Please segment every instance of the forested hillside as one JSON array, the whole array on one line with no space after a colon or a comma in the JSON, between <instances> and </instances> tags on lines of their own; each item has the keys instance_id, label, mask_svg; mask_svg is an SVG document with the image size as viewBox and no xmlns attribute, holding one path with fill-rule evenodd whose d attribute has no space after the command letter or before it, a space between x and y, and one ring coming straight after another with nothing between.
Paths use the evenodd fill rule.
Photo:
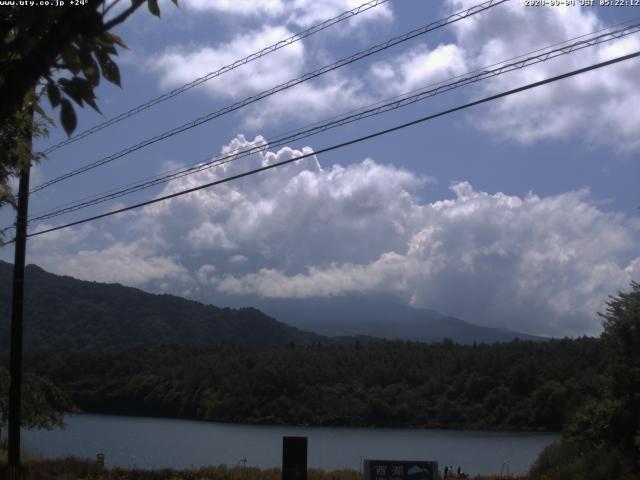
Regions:
<instances>
[{"instance_id":1,"label":"forested hillside","mask_svg":"<svg viewBox=\"0 0 640 480\"><path fill-rule=\"evenodd\" d=\"M195 345L208 345L218 343L266 344L307 343L322 341L323 337L296 329L278 321L253 308L229 309L212 306L170 295L155 295L121 285L82 281L70 277L53 275L34 265L26 267L25 306L25 349L29 351L60 351L109 350L176 343ZM6 349L8 345L12 270L13 265L0 261L0 344Z\"/></svg>"},{"instance_id":2,"label":"forested hillside","mask_svg":"<svg viewBox=\"0 0 640 480\"><path fill-rule=\"evenodd\" d=\"M405 426L526 430L560 430L565 420L585 398L598 398L602 386L603 354L599 341L591 338L544 342L514 342L506 344L462 346L446 342L428 345L404 342L391 342L337 346L244 347L231 345L203 348L178 346L147 349L110 354L89 353L31 356L29 364L40 373L48 376L69 392L78 407L89 412L176 417L231 422L371 426Z\"/></svg>"},{"instance_id":3,"label":"forested hillside","mask_svg":"<svg viewBox=\"0 0 640 480\"><path fill-rule=\"evenodd\" d=\"M269 309L271 316L258 309L246 307L255 304L248 300L238 308L220 308L170 295L156 295L121 285L85 281L49 273L32 264L26 267L25 348L30 351L50 350L114 350L171 343L187 345L208 345L218 343L277 345L293 342L303 344L322 342L331 343L351 343L358 337L363 341L372 341L372 337L430 342L451 339L458 343L510 341L515 338L535 340L535 337L503 329L484 327L426 310L417 309L394 302L360 296L310 299L262 300L259 304ZM0 261L0 348L7 348L11 292L12 264Z\"/></svg>"}]
</instances>

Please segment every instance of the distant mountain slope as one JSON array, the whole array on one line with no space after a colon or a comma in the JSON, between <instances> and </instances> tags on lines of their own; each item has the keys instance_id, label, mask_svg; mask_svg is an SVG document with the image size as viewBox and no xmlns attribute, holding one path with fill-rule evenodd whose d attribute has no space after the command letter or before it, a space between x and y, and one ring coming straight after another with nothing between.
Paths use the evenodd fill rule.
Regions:
<instances>
[{"instance_id":1,"label":"distant mountain slope","mask_svg":"<svg viewBox=\"0 0 640 480\"><path fill-rule=\"evenodd\" d=\"M25 306L25 350L109 350L139 346L150 346L164 344L181 344L202 345L226 342L233 343L271 345L291 343L310 343L327 340L319 335L305 332L280 322L253 308L229 309L207 305L170 295L156 295L120 285L82 281L70 277L51 274L33 264L26 267ZM0 344L5 350L8 344L12 272L13 265L0 261Z\"/></svg>"},{"instance_id":2,"label":"distant mountain slope","mask_svg":"<svg viewBox=\"0 0 640 480\"><path fill-rule=\"evenodd\" d=\"M421 309L401 304L389 298L376 298L360 295L338 297L303 299L276 299L256 300L251 303L264 312L288 324L306 330L329 336L350 336L363 335L382 338L408 340L424 342L437 342L448 338L460 344L508 342L516 338L524 340L544 340L544 338L511 331L507 329L483 327L451 316L445 316L433 310Z\"/></svg>"},{"instance_id":3,"label":"distant mountain slope","mask_svg":"<svg viewBox=\"0 0 640 480\"><path fill-rule=\"evenodd\" d=\"M206 345L221 343L236 343L252 345L273 345L290 343L307 344L321 341L340 344L372 341L372 337L429 342L443 341L446 337L460 344L504 342L515 338L533 340L540 338L503 329L482 327L453 317L446 317L432 310L417 309L388 299L357 295L326 298L261 300L251 299L240 305L253 305L257 308L220 308L170 295L157 295L121 285L82 281L70 277L51 274L33 264L26 268L25 345L26 350L108 350L165 344ZM0 261L0 347L6 349L8 345L12 270L12 264Z\"/></svg>"}]
</instances>

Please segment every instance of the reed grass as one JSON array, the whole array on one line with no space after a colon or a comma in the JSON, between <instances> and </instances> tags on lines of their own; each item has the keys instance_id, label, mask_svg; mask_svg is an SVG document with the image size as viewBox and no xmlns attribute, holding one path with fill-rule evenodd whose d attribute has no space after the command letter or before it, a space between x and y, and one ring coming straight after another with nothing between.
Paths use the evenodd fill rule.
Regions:
<instances>
[{"instance_id":1,"label":"reed grass","mask_svg":"<svg viewBox=\"0 0 640 480\"><path fill-rule=\"evenodd\" d=\"M281 471L277 468L262 469L255 467L241 467L211 466L184 470L166 469L135 469L118 467L101 469L93 461L71 457L65 457L56 459L43 459L29 458L25 463L28 473L28 480L281 480ZM363 480L362 472L352 470L338 470L308 469L307 480ZM527 477L490 475L469 477L470 480L527 480ZM3 464L7 454L4 458L0 457Z\"/></svg>"}]
</instances>

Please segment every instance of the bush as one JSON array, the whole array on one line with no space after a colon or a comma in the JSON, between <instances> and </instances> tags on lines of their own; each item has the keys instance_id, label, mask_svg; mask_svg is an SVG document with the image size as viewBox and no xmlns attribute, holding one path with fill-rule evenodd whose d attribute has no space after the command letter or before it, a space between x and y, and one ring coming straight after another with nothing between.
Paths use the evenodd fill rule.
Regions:
<instances>
[{"instance_id":1,"label":"bush","mask_svg":"<svg viewBox=\"0 0 640 480\"><path fill-rule=\"evenodd\" d=\"M619 450L608 447L604 447L583 451L577 442L565 440L559 443L555 443L545 448L531 468L529 473L531 480L572 480L576 479L587 480L630 480L637 477L632 476L633 469L630 460L624 457Z\"/></svg>"}]
</instances>

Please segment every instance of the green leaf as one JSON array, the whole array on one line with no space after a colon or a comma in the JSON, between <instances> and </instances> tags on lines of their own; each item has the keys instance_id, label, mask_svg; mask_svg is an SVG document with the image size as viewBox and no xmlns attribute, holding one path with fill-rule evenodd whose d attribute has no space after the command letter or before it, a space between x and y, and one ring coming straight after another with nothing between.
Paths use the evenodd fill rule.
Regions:
<instances>
[{"instance_id":1,"label":"green leaf","mask_svg":"<svg viewBox=\"0 0 640 480\"><path fill-rule=\"evenodd\" d=\"M85 102L97 111L100 112L99 108L95 102L95 96L91 82L89 80L79 77L74 77L70 79L61 79L60 83L63 87L63 91L73 99L77 103L81 106L83 106L83 102Z\"/></svg>"},{"instance_id":2,"label":"green leaf","mask_svg":"<svg viewBox=\"0 0 640 480\"><path fill-rule=\"evenodd\" d=\"M103 76L106 80L119 86L121 86L121 81L119 69L117 65L110 57L107 53L101 51L97 51L96 55L100 64Z\"/></svg>"},{"instance_id":3,"label":"green leaf","mask_svg":"<svg viewBox=\"0 0 640 480\"><path fill-rule=\"evenodd\" d=\"M147 3L149 11L155 16L160 17L160 11L157 0L148 0Z\"/></svg>"},{"instance_id":4,"label":"green leaf","mask_svg":"<svg viewBox=\"0 0 640 480\"><path fill-rule=\"evenodd\" d=\"M70 101L66 98L61 100L61 107L60 120L63 127L68 136L71 136L77 125L77 118L73 107Z\"/></svg>"},{"instance_id":5,"label":"green leaf","mask_svg":"<svg viewBox=\"0 0 640 480\"><path fill-rule=\"evenodd\" d=\"M108 35L114 43L125 49L129 49L122 39L122 38L117 35L110 32L106 32L106 35Z\"/></svg>"},{"instance_id":6,"label":"green leaf","mask_svg":"<svg viewBox=\"0 0 640 480\"><path fill-rule=\"evenodd\" d=\"M59 84L60 84L64 93L73 99L76 103L82 107L84 106L83 100L83 96L80 91L78 84L73 80L80 77L73 77L72 79L68 79L64 78L59 80Z\"/></svg>"},{"instance_id":7,"label":"green leaf","mask_svg":"<svg viewBox=\"0 0 640 480\"><path fill-rule=\"evenodd\" d=\"M61 95L59 89L53 81L49 80L46 87L47 91L47 95L50 102L52 108L56 108L60 104L61 100Z\"/></svg>"},{"instance_id":8,"label":"green leaf","mask_svg":"<svg viewBox=\"0 0 640 480\"><path fill-rule=\"evenodd\" d=\"M86 77L88 81L89 80L93 87L97 87L99 85L100 81L100 76L99 71L97 65L90 67L82 69L85 76Z\"/></svg>"},{"instance_id":9,"label":"green leaf","mask_svg":"<svg viewBox=\"0 0 640 480\"><path fill-rule=\"evenodd\" d=\"M178 0L171 0L174 4L174 5L178 7Z\"/></svg>"},{"instance_id":10,"label":"green leaf","mask_svg":"<svg viewBox=\"0 0 640 480\"><path fill-rule=\"evenodd\" d=\"M95 103L95 98L96 98L92 91L91 90L91 95L89 96L84 97L85 102L90 105L93 109L99 113L101 113L101 112L96 102Z\"/></svg>"},{"instance_id":11,"label":"green leaf","mask_svg":"<svg viewBox=\"0 0 640 480\"><path fill-rule=\"evenodd\" d=\"M48 117L46 113L38 103L35 103L33 106L35 112L39 114L39 116L47 122L53 125L53 120L49 117Z\"/></svg>"},{"instance_id":12,"label":"green leaf","mask_svg":"<svg viewBox=\"0 0 640 480\"><path fill-rule=\"evenodd\" d=\"M72 45L70 45L63 49L62 54L63 59L66 65L74 74L78 74L81 70L82 66L79 53L77 48Z\"/></svg>"},{"instance_id":13,"label":"green leaf","mask_svg":"<svg viewBox=\"0 0 640 480\"><path fill-rule=\"evenodd\" d=\"M113 55L118 55L117 51L114 46L115 42L108 32L103 34L96 38L96 42L97 46L96 50L101 50Z\"/></svg>"},{"instance_id":14,"label":"green leaf","mask_svg":"<svg viewBox=\"0 0 640 480\"><path fill-rule=\"evenodd\" d=\"M83 73L87 80L89 80L92 86L95 87L99 85L100 80L100 76L98 66L96 62L90 52L90 50L83 50L80 55L82 64L82 69Z\"/></svg>"}]
</instances>

